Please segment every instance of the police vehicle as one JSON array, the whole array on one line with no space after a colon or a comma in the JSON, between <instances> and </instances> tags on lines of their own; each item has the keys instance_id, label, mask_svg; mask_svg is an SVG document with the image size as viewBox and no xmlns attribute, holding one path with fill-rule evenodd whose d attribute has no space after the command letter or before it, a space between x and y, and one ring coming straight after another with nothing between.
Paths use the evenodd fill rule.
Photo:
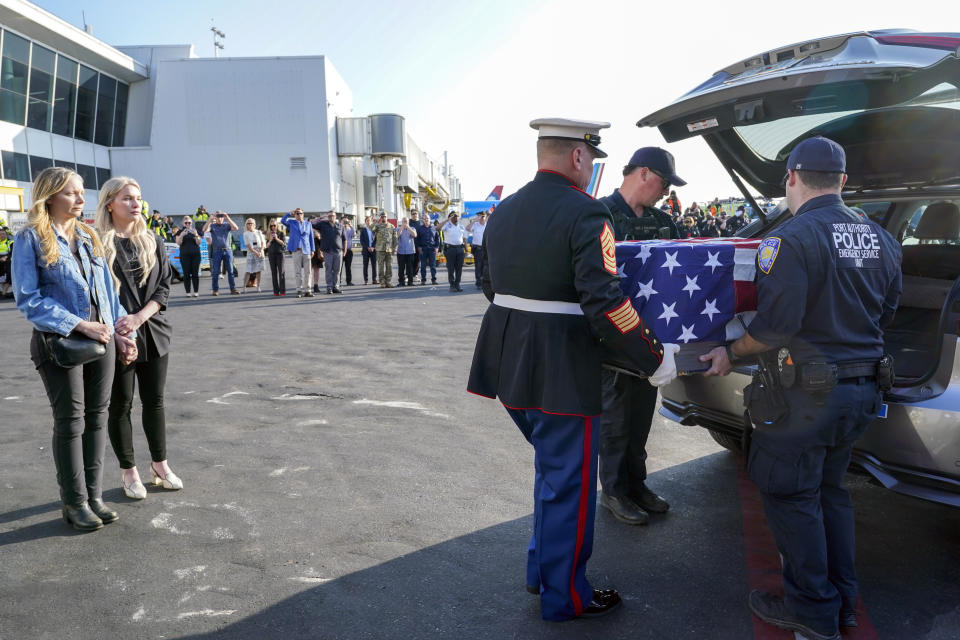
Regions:
<instances>
[{"instance_id":1,"label":"police vehicle","mask_svg":"<svg viewBox=\"0 0 960 640\"><path fill-rule=\"evenodd\" d=\"M657 127L668 143L700 136L715 153L754 210L760 212L744 181L766 198L783 198L782 179L788 154L801 139L822 134L845 147L849 177L842 198L884 227L903 244L903 294L895 317L885 333L886 349L895 359L896 379L877 420L855 445L854 463L890 490L960 507L960 394L960 160L960 33L921 33L904 29L845 34L784 46L729 65L668 106L638 121L638 126ZM662 415L683 424L704 426L727 449L740 450L748 424L743 407L743 387L749 382L750 368L744 366L725 378L682 377L662 389ZM763 213L736 234L745 237L763 237L790 215L784 200L773 212Z\"/></svg>"}]
</instances>

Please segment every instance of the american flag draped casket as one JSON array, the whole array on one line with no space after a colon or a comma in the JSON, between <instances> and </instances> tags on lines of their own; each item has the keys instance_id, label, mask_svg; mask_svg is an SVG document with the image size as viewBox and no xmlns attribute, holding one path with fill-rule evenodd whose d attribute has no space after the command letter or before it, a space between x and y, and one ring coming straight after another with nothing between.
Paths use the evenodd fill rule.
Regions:
<instances>
[{"instance_id":1,"label":"american flag draped casket","mask_svg":"<svg viewBox=\"0 0 960 640\"><path fill-rule=\"evenodd\" d=\"M622 289L647 326L653 328L661 342L681 344L681 351L678 362L686 355L703 353L716 344L732 340L743 334L756 309L756 258L761 239L719 238L704 239L627 241L616 243L616 259ZM615 357L610 363L617 366Z\"/></svg>"}]
</instances>

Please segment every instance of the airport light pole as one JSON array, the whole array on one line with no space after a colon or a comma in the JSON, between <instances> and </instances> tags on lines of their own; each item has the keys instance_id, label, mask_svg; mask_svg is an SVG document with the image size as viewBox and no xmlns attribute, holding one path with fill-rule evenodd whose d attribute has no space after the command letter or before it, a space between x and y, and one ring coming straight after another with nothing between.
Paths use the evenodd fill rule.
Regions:
<instances>
[{"instance_id":1,"label":"airport light pole","mask_svg":"<svg viewBox=\"0 0 960 640\"><path fill-rule=\"evenodd\" d=\"M213 32L214 46L214 52L215 58L218 58L218 52L224 49L221 39L225 38L225 34L217 29L215 26L211 26L211 31Z\"/></svg>"}]
</instances>

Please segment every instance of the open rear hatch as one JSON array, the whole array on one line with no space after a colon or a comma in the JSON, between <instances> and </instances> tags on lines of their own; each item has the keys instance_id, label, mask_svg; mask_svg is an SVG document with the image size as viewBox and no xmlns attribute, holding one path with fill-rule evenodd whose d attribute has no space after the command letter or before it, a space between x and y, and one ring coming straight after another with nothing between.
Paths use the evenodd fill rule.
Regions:
<instances>
[{"instance_id":1,"label":"open rear hatch","mask_svg":"<svg viewBox=\"0 0 960 640\"><path fill-rule=\"evenodd\" d=\"M848 172L847 192L879 193L908 188L926 188L960 184L960 34L925 34L900 30L854 33L805 42L761 54L718 71L711 78L670 105L641 119L637 125L658 127L667 143L701 135L724 165L766 197L783 197L781 182L789 153L799 141L812 135L826 135L844 146L847 154Z\"/></svg>"}]
</instances>

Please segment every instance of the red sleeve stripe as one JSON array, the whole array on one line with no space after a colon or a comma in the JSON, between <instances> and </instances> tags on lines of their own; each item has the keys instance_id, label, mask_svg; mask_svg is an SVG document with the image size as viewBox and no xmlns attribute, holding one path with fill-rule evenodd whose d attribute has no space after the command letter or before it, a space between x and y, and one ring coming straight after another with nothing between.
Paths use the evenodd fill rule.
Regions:
<instances>
[{"instance_id":1,"label":"red sleeve stripe","mask_svg":"<svg viewBox=\"0 0 960 640\"><path fill-rule=\"evenodd\" d=\"M605 314L608 320L624 335L640 326L641 322L639 317L629 300L625 299L623 303L613 310Z\"/></svg>"}]
</instances>

